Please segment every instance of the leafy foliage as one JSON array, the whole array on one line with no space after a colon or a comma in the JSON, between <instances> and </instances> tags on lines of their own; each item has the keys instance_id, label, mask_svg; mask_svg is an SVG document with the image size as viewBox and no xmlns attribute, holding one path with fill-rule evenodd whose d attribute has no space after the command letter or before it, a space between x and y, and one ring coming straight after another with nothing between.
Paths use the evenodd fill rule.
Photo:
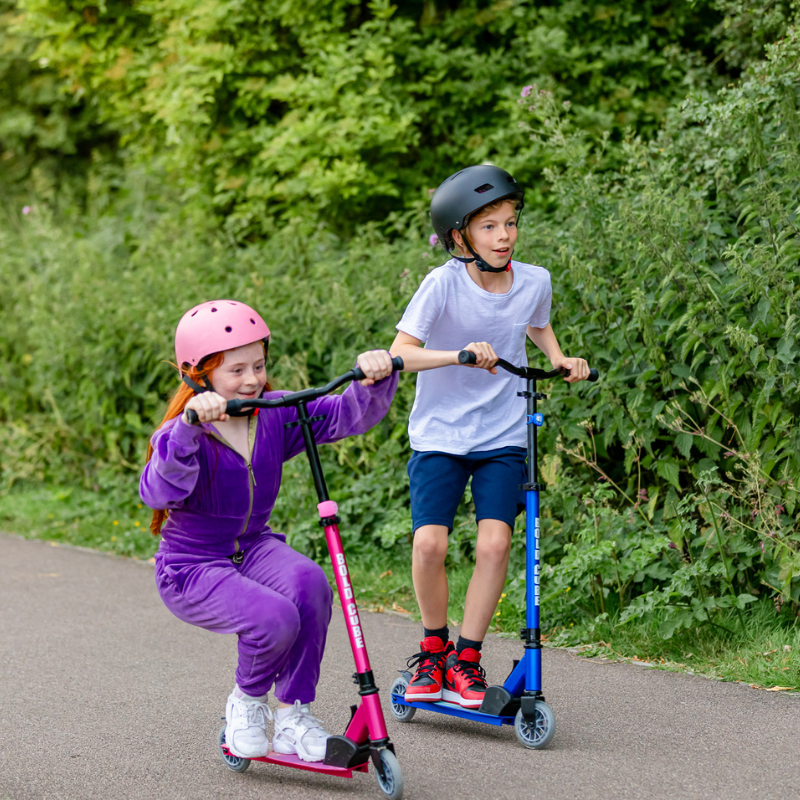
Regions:
<instances>
[{"instance_id":1,"label":"leafy foliage","mask_svg":"<svg viewBox=\"0 0 800 800\"><path fill-rule=\"evenodd\" d=\"M17 62L32 55L62 106L104 130L118 145L118 158L129 168L159 159L176 185L208 194L219 217L237 239L274 234L275 226L299 217L320 219L350 234L355 220L378 220L427 200L426 190L466 163L498 158L530 181L548 162L548 152L524 147L523 137L507 127L517 86L535 82L568 95L581 126L593 132L609 131L616 142L628 127L651 135L688 87L712 85L731 76L724 57L730 52L734 71L760 46L758 36L745 54L728 46L724 15L711 0L606 3L595 0L563 0L547 4L523 0L416 0L392 6L388 0L338 0L321 4L246 0L138 0L80 0L19 0L8 45ZM747 34L752 40L757 30L739 5L727 3L729 17L748 20ZM75 150L77 132L67 130L54 150ZM101 137L86 161L107 160ZM774 11L763 37L780 28L783 18ZM721 46L723 58L712 68L707 65Z\"/></svg>"},{"instance_id":2,"label":"leafy foliage","mask_svg":"<svg viewBox=\"0 0 800 800\"><path fill-rule=\"evenodd\" d=\"M543 436L545 596L551 622L657 620L664 638L701 626L739 625L756 596L795 614L800 600L800 533L797 520L800 237L798 233L800 43L793 28L760 59L760 47L791 18L788 4L776 4L756 19L739 3L617 6L607 18L596 4L465 3L455 7L334 3L313 17L297 17L295 5L210 2L193 7L173 0L95 5L29 0L0 68L32 55L59 98L52 111L72 121L51 152L67 152L87 118L121 146L122 173L101 153L93 157L81 213L59 211L49 188L31 196L27 215L9 202L0 235L0 474L4 491L20 480L80 484L130 510L146 439L176 378L167 364L174 325L187 306L212 296L234 296L259 307L275 333L270 376L277 386L296 390L347 370L360 350L389 344L403 307L427 271L442 260L426 246L425 187L462 160L495 157L529 177L543 170L520 244L521 258L550 268L556 293L554 325L566 353L588 355L603 377L596 386L552 386ZM353 553L403 551L409 535L405 422L413 397L413 379L406 378L387 420L366 436L322 450L331 494L342 504L347 549ZM274 525L310 554L322 554L305 465L288 463ZM741 79L718 91L702 55L687 56L675 42L709 42L742 71ZM517 535L499 624L513 624L524 603L523 537ZM467 494L451 538L451 560L469 560L474 549L473 507ZM19 124L13 150L38 165L46 160ZM25 81L1 102L32 114ZM642 18L647 18L660 47L641 37ZM83 101L65 87L84 86ZM257 76L240 65L259 64Z\"/></svg>"},{"instance_id":3,"label":"leafy foliage","mask_svg":"<svg viewBox=\"0 0 800 800\"><path fill-rule=\"evenodd\" d=\"M623 619L669 605L664 634L712 617L716 609L741 608L762 591L779 593L778 603L800 600L800 530L796 522L800 395L800 353L796 332L800 302L800 241L796 222L800 153L797 134L798 39L795 32L768 48L769 60L753 66L744 79L713 97L692 94L654 140L630 139L624 144L625 162L617 171L602 170L604 139L594 142L570 122L570 110L545 91L530 101L524 123L531 135L559 153L547 175L556 197L556 215L535 227L536 250L557 274L556 296L570 298L558 308L556 330L570 330L572 350L590 353L605 375L578 425L560 424L556 448L574 463L594 471L641 520L631 535L607 517L602 540L592 538L598 528L579 513L559 564L561 580L581 574L599 613L605 611L599 589L613 596ZM627 605L631 579L638 584L635 603ZM653 536L677 549L672 558Z\"/></svg>"}]
</instances>

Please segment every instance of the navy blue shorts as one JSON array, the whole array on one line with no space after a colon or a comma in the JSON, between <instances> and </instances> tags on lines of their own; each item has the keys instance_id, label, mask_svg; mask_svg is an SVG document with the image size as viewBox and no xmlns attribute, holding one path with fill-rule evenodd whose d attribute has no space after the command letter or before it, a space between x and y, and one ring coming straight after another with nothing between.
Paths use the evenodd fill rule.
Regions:
<instances>
[{"instance_id":1,"label":"navy blue shorts","mask_svg":"<svg viewBox=\"0 0 800 800\"><path fill-rule=\"evenodd\" d=\"M519 485L527 482L526 448L510 446L493 450L456 455L435 451L413 451L408 467L413 531L424 525L442 525L452 530L454 518L468 481L472 477L472 494L476 510L476 521L483 519L496 519L507 523L513 531L515 518L525 507L525 496Z\"/></svg>"}]
</instances>

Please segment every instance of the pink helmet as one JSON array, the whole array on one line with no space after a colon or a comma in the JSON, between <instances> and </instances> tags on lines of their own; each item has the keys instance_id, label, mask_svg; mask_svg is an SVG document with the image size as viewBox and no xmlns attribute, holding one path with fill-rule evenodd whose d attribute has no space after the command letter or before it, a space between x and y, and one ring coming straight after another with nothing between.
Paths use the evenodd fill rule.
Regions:
<instances>
[{"instance_id":1,"label":"pink helmet","mask_svg":"<svg viewBox=\"0 0 800 800\"><path fill-rule=\"evenodd\" d=\"M175 350L177 363L182 377L184 362L194 366L198 365L202 359L211 354L235 348L258 341L268 342L270 330L260 315L250 307L240 302L229 300L214 300L197 305L184 314L177 327L175 337Z\"/></svg>"}]
</instances>

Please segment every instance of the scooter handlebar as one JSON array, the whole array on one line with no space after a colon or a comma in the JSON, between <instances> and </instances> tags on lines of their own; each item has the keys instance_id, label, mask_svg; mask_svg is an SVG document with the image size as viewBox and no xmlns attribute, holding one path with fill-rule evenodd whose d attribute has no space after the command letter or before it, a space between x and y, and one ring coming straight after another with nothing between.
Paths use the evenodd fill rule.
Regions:
<instances>
[{"instance_id":1,"label":"scooter handlebar","mask_svg":"<svg viewBox=\"0 0 800 800\"><path fill-rule=\"evenodd\" d=\"M517 367L499 358L496 365L522 377L527 377L528 367ZM477 362L476 354L471 351L463 350L458 353L458 360L460 364L467 365L475 365ZM548 373L545 373L540 370L536 370L538 378L550 377L554 375L561 374L568 378L570 371L564 368L559 368ZM599 373L597 369L591 369L587 380L590 382L596 382L599 378Z\"/></svg>"},{"instance_id":2,"label":"scooter handlebar","mask_svg":"<svg viewBox=\"0 0 800 800\"><path fill-rule=\"evenodd\" d=\"M232 400L227 402L226 413L235 414L245 408L285 407L295 405L300 402L309 401L330 393L345 383L367 378L359 366L333 380L328 384L322 387L303 390L272 399L261 398L252 401L242 400ZM402 371L404 367L403 359L399 356L394 356L392 360L392 372ZM200 421L197 413L192 409L187 409L185 413L190 424L196 425Z\"/></svg>"},{"instance_id":3,"label":"scooter handlebar","mask_svg":"<svg viewBox=\"0 0 800 800\"><path fill-rule=\"evenodd\" d=\"M402 357L398 356L392 357L392 371L394 372L403 370L404 364ZM362 380L366 377L360 367L356 366L351 372L353 373L353 380Z\"/></svg>"}]
</instances>

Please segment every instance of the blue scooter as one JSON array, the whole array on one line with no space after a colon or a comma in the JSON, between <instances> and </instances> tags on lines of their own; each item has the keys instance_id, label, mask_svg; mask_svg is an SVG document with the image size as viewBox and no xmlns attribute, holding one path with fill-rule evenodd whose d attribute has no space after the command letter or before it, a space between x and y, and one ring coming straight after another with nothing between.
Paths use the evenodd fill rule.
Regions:
<instances>
[{"instance_id":1,"label":"blue scooter","mask_svg":"<svg viewBox=\"0 0 800 800\"><path fill-rule=\"evenodd\" d=\"M445 701L429 702L408 702L405 698L406 689L413 674L404 670L391 687L391 713L399 722L410 722L418 709L495 725L514 725L517 740L526 748L541 749L548 745L555 733L555 717L542 692L542 647L540 631L540 537L539 493L545 486L538 482L537 443L537 428L543 425L543 415L537 411L537 400L546 399L546 395L537 392L536 381L570 373L564 368L548 371L527 367L517 367L499 358L496 365L526 380L527 389L517 394L526 398L527 417L528 482L520 487L526 494L526 627L520 633L525 646L522 660L514 660L512 671L503 684L489 686L479 710L469 709ZM475 353L464 350L458 356L460 364L476 364ZM599 372L592 369L588 381L597 381Z\"/></svg>"}]
</instances>

